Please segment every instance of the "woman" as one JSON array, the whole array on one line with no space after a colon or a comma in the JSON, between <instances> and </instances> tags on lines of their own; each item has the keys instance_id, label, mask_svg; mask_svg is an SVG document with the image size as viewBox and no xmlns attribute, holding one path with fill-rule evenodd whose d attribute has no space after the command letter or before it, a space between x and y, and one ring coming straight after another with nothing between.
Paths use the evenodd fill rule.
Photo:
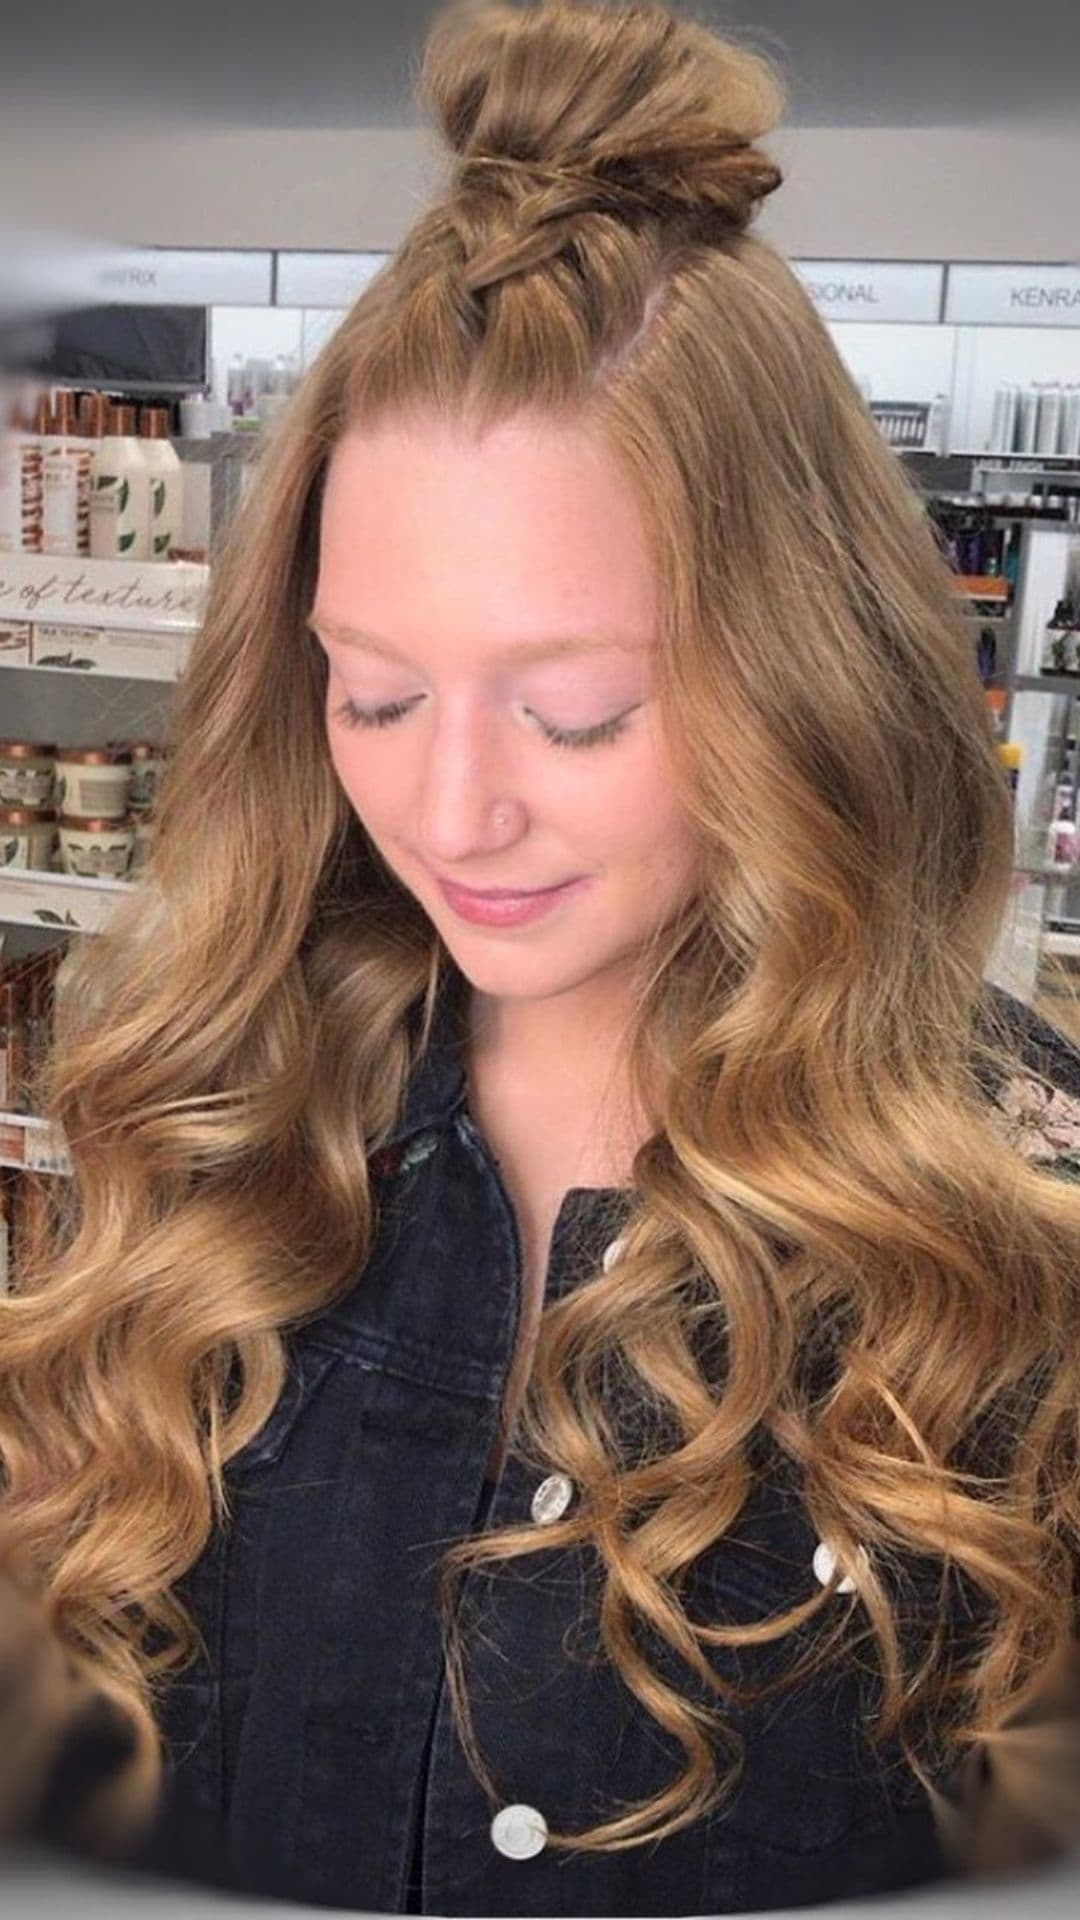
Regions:
<instances>
[{"instance_id":1,"label":"woman","mask_svg":"<svg viewBox=\"0 0 1080 1920\"><path fill-rule=\"evenodd\" d=\"M1077 1295L1080 1056L984 977L1009 897L1012 819L965 628L926 517L790 267L748 228L781 174L756 142L778 122L783 95L766 62L659 8L453 8L432 27L421 84L456 158L453 179L331 339L280 427L231 540L185 680L150 885L81 959L83 992L66 1000L48 1100L72 1147L71 1207L0 1323L8 1524L64 1643L135 1724L145 1805L164 1734L163 1796L132 1859L255 1891L379 1912L661 1914L777 1907L910 1885L978 1859L977 1775L1037 1843L1046 1833L1004 1768L1072 1648L1080 1365ZM529 904L478 905L459 889L530 891ZM1055 1707L1059 1788L1074 1721Z\"/></svg>"}]
</instances>

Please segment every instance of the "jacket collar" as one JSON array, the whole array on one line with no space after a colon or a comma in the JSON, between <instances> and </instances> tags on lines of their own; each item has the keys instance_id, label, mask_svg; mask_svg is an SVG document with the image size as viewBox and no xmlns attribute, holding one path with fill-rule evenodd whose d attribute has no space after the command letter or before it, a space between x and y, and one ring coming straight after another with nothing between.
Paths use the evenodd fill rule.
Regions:
<instances>
[{"instance_id":1,"label":"jacket collar","mask_svg":"<svg viewBox=\"0 0 1080 1920\"><path fill-rule=\"evenodd\" d=\"M466 1016L469 982L456 964L449 960L442 971L428 1046L424 1054L413 1065L398 1120L382 1147L386 1151L428 1128L447 1125L465 1099L467 1090L465 1060L467 1036ZM419 1010L414 1017L414 1030L418 1033L421 1015Z\"/></svg>"}]
</instances>

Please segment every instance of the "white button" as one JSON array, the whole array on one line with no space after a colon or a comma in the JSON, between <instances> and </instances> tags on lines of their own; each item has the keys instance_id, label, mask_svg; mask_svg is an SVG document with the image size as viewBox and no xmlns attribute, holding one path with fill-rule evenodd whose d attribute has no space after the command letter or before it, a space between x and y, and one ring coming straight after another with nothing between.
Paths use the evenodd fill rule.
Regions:
<instances>
[{"instance_id":1,"label":"white button","mask_svg":"<svg viewBox=\"0 0 1080 1920\"><path fill-rule=\"evenodd\" d=\"M532 1519L539 1525L551 1524L561 1518L571 1503L574 1492L574 1482L565 1474L560 1472L551 1475L544 1479L535 1491L531 1505Z\"/></svg>"},{"instance_id":2,"label":"white button","mask_svg":"<svg viewBox=\"0 0 1080 1920\"><path fill-rule=\"evenodd\" d=\"M493 1843L499 1852L511 1859L527 1859L539 1853L546 1845L548 1829L544 1817L537 1809L525 1804L514 1804L502 1808L493 1818L490 1831Z\"/></svg>"},{"instance_id":3,"label":"white button","mask_svg":"<svg viewBox=\"0 0 1080 1920\"><path fill-rule=\"evenodd\" d=\"M818 1543L813 1558L813 1570L820 1584L827 1585L837 1569L836 1557L831 1548L823 1541ZM855 1591L855 1581L846 1574L838 1584L837 1591L843 1593Z\"/></svg>"},{"instance_id":4,"label":"white button","mask_svg":"<svg viewBox=\"0 0 1080 1920\"><path fill-rule=\"evenodd\" d=\"M608 1245L603 1254L602 1259L603 1272L609 1272L622 1256L623 1250L623 1242L621 1237L618 1237Z\"/></svg>"}]
</instances>

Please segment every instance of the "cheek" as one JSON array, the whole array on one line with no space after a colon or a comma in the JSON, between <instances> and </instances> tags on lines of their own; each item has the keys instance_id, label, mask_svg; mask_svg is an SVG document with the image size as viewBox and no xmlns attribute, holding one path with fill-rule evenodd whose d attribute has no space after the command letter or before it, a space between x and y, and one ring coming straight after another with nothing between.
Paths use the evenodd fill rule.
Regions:
<instances>
[{"instance_id":1,"label":"cheek","mask_svg":"<svg viewBox=\"0 0 1080 1920\"><path fill-rule=\"evenodd\" d=\"M681 898L696 885L699 859L698 842L692 826L678 800L673 773L664 755L649 755L622 783L614 830L627 861L636 871L635 885L657 902L669 903Z\"/></svg>"}]
</instances>

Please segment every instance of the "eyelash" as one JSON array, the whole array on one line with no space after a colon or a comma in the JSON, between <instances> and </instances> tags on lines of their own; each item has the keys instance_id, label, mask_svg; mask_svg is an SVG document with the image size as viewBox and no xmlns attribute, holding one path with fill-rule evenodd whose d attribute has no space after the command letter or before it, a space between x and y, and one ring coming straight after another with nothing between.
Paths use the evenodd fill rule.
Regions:
<instances>
[{"instance_id":1,"label":"eyelash","mask_svg":"<svg viewBox=\"0 0 1080 1920\"><path fill-rule=\"evenodd\" d=\"M621 715L589 729L574 731L552 728L538 719L539 724L548 742L558 747L575 748L586 748L611 742L621 734L627 723L628 715ZM413 702L399 702L369 711L358 708L352 701L347 701L336 711L335 718L347 726L354 728L380 728L393 724L407 712Z\"/></svg>"}]
</instances>

